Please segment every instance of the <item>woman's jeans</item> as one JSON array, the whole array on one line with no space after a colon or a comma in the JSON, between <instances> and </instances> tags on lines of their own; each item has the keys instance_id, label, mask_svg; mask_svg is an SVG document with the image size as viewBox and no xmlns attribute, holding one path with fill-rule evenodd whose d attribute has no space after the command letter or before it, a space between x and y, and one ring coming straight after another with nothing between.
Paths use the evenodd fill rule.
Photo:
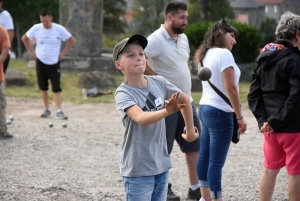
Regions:
<instances>
[{"instance_id":1,"label":"woman's jeans","mask_svg":"<svg viewBox=\"0 0 300 201\"><path fill-rule=\"evenodd\" d=\"M152 176L136 177L123 177L123 181L125 186L126 197L126 201L164 201L167 199L168 177L168 171L167 171L157 175Z\"/></svg>"},{"instance_id":2,"label":"woman's jeans","mask_svg":"<svg viewBox=\"0 0 300 201\"><path fill-rule=\"evenodd\" d=\"M225 112L211 106L205 105L200 105L199 108L198 113L202 128L201 130L200 143L200 151L198 160L197 165L197 169L200 185L202 187L209 187L211 192L211 197L215 199L222 197L221 178L222 180L222 169L224 165L231 141L232 136L233 132L233 112Z\"/></svg>"}]
</instances>

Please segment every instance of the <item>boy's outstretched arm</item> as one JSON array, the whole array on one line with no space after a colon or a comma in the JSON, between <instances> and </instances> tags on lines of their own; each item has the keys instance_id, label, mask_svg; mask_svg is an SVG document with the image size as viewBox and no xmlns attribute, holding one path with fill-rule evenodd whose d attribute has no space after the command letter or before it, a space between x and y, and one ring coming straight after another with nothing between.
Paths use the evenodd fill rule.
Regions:
<instances>
[{"instance_id":1,"label":"boy's outstretched arm","mask_svg":"<svg viewBox=\"0 0 300 201\"><path fill-rule=\"evenodd\" d=\"M199 137L199 131L195 132L192 107L190 99L187 95L182 92L182 94L180 98L179 99L179 103L187 105L185 107L181 109L181 112L185 122L186 126L186 134L182 134L182 137L189 142L191 142L195 140Z\"/></svg>"},{"instance_id":2,"label":"boy's outstretched arm","mask_svg":"<svg viewBox=\"0 0 300 201\"><path fill-rule=\"evenodd\" d=\"M156 122L175 112L176 112L185 107L185 104L182 104L178 103L178 100L179 92L175 93L175 95L174 93L170 99L165 101L165 108L161 110L157 111L144 111L139 107L136 105L134 105L126 109L125 113L137 123L143 126L145 126Z\"/></svg>"}]
</instances>

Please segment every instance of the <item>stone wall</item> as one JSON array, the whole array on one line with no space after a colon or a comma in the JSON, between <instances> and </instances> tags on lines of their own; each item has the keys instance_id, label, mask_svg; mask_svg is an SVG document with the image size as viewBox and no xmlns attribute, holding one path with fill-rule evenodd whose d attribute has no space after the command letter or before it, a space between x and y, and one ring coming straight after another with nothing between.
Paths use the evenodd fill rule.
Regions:
<instances>
[{"instance_id":1,"label":"stone wall","mask_svg":"<svg viewBox=\"0 0 300 201\"><path fill-rule=\"evenodd\" d=\"M111 58L102 56L102 25L103 15L103 0L60 0L60 16L59 23L69 30L76 40L75 44L70 50L67 54L65 58L61 62L61 67L68 70L91 71L95 70L106 71L112 73L117 73ZM62 48L65 46L63 44Z\"/></svg>"}]
</instances>

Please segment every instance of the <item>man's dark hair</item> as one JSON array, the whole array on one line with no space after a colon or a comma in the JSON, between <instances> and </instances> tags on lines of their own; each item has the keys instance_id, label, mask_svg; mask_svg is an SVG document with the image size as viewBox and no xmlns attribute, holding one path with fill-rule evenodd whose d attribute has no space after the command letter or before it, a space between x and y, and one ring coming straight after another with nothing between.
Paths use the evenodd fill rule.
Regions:
<instances>
[{"instance_id":1,"label":"man's dark hair","mask_svg":"<svg viewBox=\"0 0 300 201\"><path fill-rule=\"evenodd\" d=\"M176 1L175 1L168 3L168 5L166 7L165 12L165 16L167 16L170 12L173 16L177 14L179 9L184 10L186 11L187 9L187 4L182 2Z\"/></svg>"},{"instance_id":2,"label":"man's dark hair","mask_svg":"<svg viewBox=\"0 0 300 201\"><path fill-rule=\"evenodd\" d=\"M42 17L48 16L52 16L52 14L50 10L45 9L40 12L40 16L44 16Z\"/></svg>"}]
</instances>

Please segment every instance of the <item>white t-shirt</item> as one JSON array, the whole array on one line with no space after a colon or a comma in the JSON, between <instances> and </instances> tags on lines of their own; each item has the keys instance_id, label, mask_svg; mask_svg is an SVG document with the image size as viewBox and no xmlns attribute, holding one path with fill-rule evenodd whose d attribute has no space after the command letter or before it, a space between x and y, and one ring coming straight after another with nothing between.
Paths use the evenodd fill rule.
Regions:
<instances>
[{"instance_id":1,"label":"white t-shirt","mask_svg":"<svg viewBox=\"0 0 300 201\"><path fill-rule=\"evenodd\" d=\"M13 20L9 12L5 10L3 10L0 14L0 25L6 28L6 30L14 30L14 27Z\"/></svg>"},{"instance_id":2,"label":"white t-shirt","mask_svg":"<svg viewBox=\"0 0 300 201\"><path fill-rule=\"evenodd\" d=\"M35 39L36 41L36 47L35 51L38 59L44 63L50 65L58 63L61 45L61 42L64 41L68 40L72 35L61 25L52 22L52 27L48 29L44 28L43 24L42 23L38 24L35 24L31 29L26 32L27 37L31 40Z\"/></svg>"},{"instance_id":3,"label":"white t-shirt","mask_svg":"<svg viewBox=\"0 0 300 201\"><path fill-rule=\"evenodd\" d=\"M213 48L208 50L203 60L204 67L208 67L212 71L212 75L210 79L211 83L215 85L222 93L228 97L223 81L222 72L229 67L234 67L234 77L237 88L239 91L239 85L238 85L241 72L236 64L232 54L228 49L224 48ZM207 81L202 81L203 90L202 97L200 101L200 105L209 105L213 107L217 108L226 112L233 112L232 107L227 104L214 90Z\"/></svg>"},{"instance_id":4,"label":"white t-shirt","mask_svg":"<svg viewBox=\"0 0 300 201\"><path fill-rule=\"evenodd\" d=\"M151 64L152 69L155 73L164 77L187 95L192 101L191 92L191 76L190 71L188 65L190 50L187 38L185 34L179 34L177 43L173 40L166 30L162 24L161 27L150 35L148 38L148 44L144 51L147 57Z\"/></svg>"}]
</instances>

